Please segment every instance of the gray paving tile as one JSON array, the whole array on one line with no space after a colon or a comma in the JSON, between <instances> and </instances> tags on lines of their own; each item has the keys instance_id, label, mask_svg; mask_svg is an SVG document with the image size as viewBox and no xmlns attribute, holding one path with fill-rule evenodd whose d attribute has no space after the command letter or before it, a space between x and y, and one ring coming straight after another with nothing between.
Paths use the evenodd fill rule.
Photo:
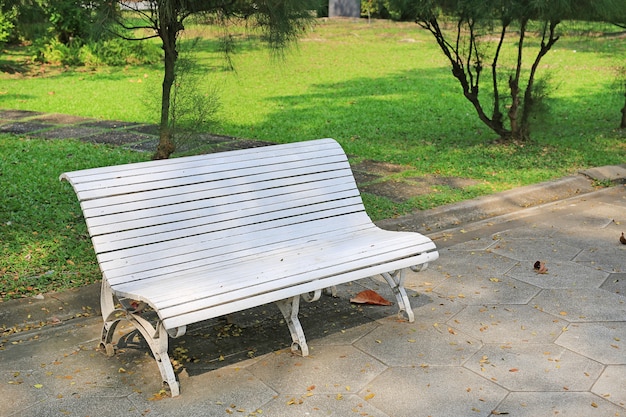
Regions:
<instances>
[{"instance_id":1,"label":"gray paving tile","mask_svg":"<svg viewBox=\"0 0 626 417\"><path fill-rule=\"evenodd\" d=\"M598 288L604 283L609 274L598 269L580 265L575 262L556 260L545 264L548 270L545 274L537 273L532 262L527 262L515 266L506 274L516 279L543 289L550 288Z\"/></svg>"},{"instance_id":2,"label":"gray paving tile","mask_svg":"<svg viewBox=\"0 0 626 417\"><path fill-rule=\"evenodd\" d=\"M518 417L551 417L556 416L579 417L599 417L620 416L624 414L624 409L613 404L593 394L586 392L514 392L509 395L504 402L500 404L496 410L501 415L508 415Z\"/></svg>"},{"instance_id":3,"label":"gray paving tile","mask_svg":"<svg viewBox=\"0 0 626 417\"><path fill-rule=\"evenodd\" d=\"M485 305L481 306L469 306L448 321L449 325L485 343L515 344L520 343L549 343L554 341L568 324L564 321L526 305Z\"/></svg>"},{"instance_id":4,"label":"gray paving tile","mask_svg":"<svg viewBox=\"0 0 626 417\"><path fill-rule=\"evenodd\" d=\"M455 277L479 278L487 276L500 276L512 268L517 262L516 260L493 253L491 249L487 251L447 251L449 250L440 251L440 257L437 261L438 265L443 266L441 270L445 273L447 277Z\"/></svg>"},{"instance_id":5,"label":"gray paving tile","mask_svg":"<svg viewBox=\"0 0 626 417\"><path fill-rule=\"evenodd\" d=\"M535 296L539 293L540 288L518 280L502 275L496 275L487 274L480 276L451 276L439 285L435 287L434 292L445 297L454 298L458 298L462 302L469 305L483 304L488 303L517 304L526 304Z\"/></svg>"},{"instance_id":6,"label":"gray paving tile","mask_svg":"<svg viewBox=\"0 0 626 417\"><path fill-rule=\"evenodd\" d=\"M451 326L445 325L445 318L443 321L429 320L419 314L415 323L404 323L390 320L377 328L354 344L355 346L389 366L454 365L460 365L482 346L480 341L457 330Z\"/></svg>"},{"instance_id":7,"label":"gray paving tile","mask_svg":"<svg viewBox=\"0 0 626 417\"><path fill-rule=\"evenodd\" d=\"M592 392L607 400L612 402L618 406L626 408L626 365L612 365L606 367L596 383L592 388Z\"/></svg>"},{"instance_id":8,"label":"gray paving tile","mask_svg":"<svg viewBox=\"0 0 626 417\"><path fill-rule=\"evenodd\" d=\"M447 248L448 251L482 251L486 250L492 246L497 243L497 238L487 237L477 237L467 241L453 245Z\"/></svg>"},{"instance_id":9,"label":"gray paving tile","mask_svg":"<svg viewBox=\"0 0 626 417\"><path fill-rule=\"evenodd\" d=\"M145 410L140 409L134 405L126 398L110 397L85 398L77 395L72 397L54 398L46 402L40 403L12 415L16 417L23 416L27 417L60 416L78 416L101 417L108 417L118 415L132 417L139 417L145 415Z\"/></svg>"},{"instance_id":10,"label":"gray paving tile","mask_svg":"<svg viewBox=\"0 0 626 417\"><path fill-rule=\"evenodd\" d=\"M0 391L2 394L2 406L0 406L0 416L7 416L12 415L22 410L32 407L49 398L50 391L44 388L44 386L41 382L41 375L30 370L24 370L20 371L14 370L2 370L0 373Z\"/></svg>"},{"instance_id":11,"label":"gray paving tile","mask_svg":"<svg viewBox=\"0 0 626 417\"><path fill-rule=\"evenodd\" d=\"M618 321L623 321L626 317L626 298L601 289L550 289L548 290L543 290L532 300L530 304L541 310L572 322Z\"/></svg>"},{"instance_id":12,"label":"gray paving tile","mask_svg":"<svg viewBox=\"0 0 626 417\"><path fill-rule=\"evenodd\" d=\"M607 248L596 248L586 249L579 254L574 260L578 263L603 270L607 272L623 273L626 272L626 245L623 245L616 241L615 240L614 246Z\"/></svg>"},{"instance_id":13,"label":"gray paving tile","mask_svg":"<svg viewBox=\"0 0 626 417\"><path fill-rule=\"evenodd\" d=\"M350 391L339 392L335 394L315 394L316 387L311 387L311 391L303 395L280 395L263 407L261 411L263 416L280 417L307 416L315 417L330 416L340 417L349 416L380 417L386 417L386 414L372 406L367 401L355 394L351 394Z\"/></svg>"},{"instance_id":14,"label":"gray paving tile","mask_svg":"<svg viewBox=\"0 0 626 417\"><path fill-rule=\"evenodd\" d=\"M355 392L361 389L372 379L387 368L382 363L351 346L324 346L311 350L309 357L302 357L287 350L282 350L266 355L247 368L250 373L278 392L287 394L300 395L306 394L309 387L316 386L316 393L325 394L335 394L343 391L345 386L350 386Z\"/></svg>"},{"instance_id":15,"label":"gray paving tile","mask_svg":"<svg viewBox=\"0 0 626 417\"><path fill-rule=\"evenodd\" d=\"M626 273L611 273L607 278L603 284L599 287L610 292L624 296L626 296Z\"/></svg>"},{"instance_id":16,"label":"gray paving tile","mask_svg":"<svg viewBox=\"0 0 626 417\"><path fill-rule=\"evenodd\" d=\"M54 125L44 123L40 123L35 121L28 121L26 122L18 122L6 124L0 126L0 132L6 133L21 134L25 134L52 127Z\"/></svg>"},{"instance_id":17,"label":"gray paving tile","mask_svg":"<svg viewBox=\"0 0 626 417\"><path fill-rule=\"evenodd\" d=\"M370 322L340 330L334 333L329 333L322 337L308 340L309 347L315 348L319 346L338 345L349 345L355 342L369 333L381 324L377 322Z\"/></svg>"},{"instance_id":18,"label":"gray paving tile","mask_svg":"<svg viewBox=\"0 0 626 417\"><path fill-rule=\"evenodd\" d=\"M566 332L563 332L556 341L557 344L606 365L611 364L619 364L626 365L626 322L620 322L588 323L576 323L569 326Z\"/></svg>"},{"instance_id":19,"label":"gray paving tile","mask_svg":"<svg viewBox=\"0 0 626 417\"><path fill-rule=\"evenodd\" d=\"M369 384L362 395L375 395L368 402L392 417L416 417L489 416L494 408L503 400L507 393L504 389L489 381L476 375L470 371L457 367L441 366L443 367L416 367L394 368L389 369Z\"/></svg>"},{"instance_id":20,"label":"gray paving tile","mask_svg":"<svg viewBox=\"0 0 626 417\"><path fill-rule=\"evenodd\" d=\"M619 244L619 238L621 233L624 229L626 219L621 221L617 220L612 220L604 227L593 227L581 225L571 228L561 229L555 237L567 244L577 247L589 249L594 249L614 247ZM619 208L615 205L616 210L625 211L623 208Z\"/></svg>"},{"instance_id":21,"label":"gray paving tile","mask_svg":"<svg viewBox=\"0 0 626 417\"><path fill-rule=\"evenodd\" d=\"M518 261L485 251L460 251L446 250L439 256L442 268L438 270L439 276L444 278L434 279L435 284L432 291L445 297L459 300L466 304L476 304L501 302L506 304L517 303L526 303L538 293L539 289L528 284L505 277L504 273L516 265Z\"/></svg>"},{"instance_id":22,"label":"gray paving tile","mask_svg":"<svg viewBox=\"0 0 626 417\"><path fill-rule=\"evenodd\" d=\"M604 366L592 360L553 344L538 344L514 345L488 344L478 351L464 366L512 391L540 392L545 391L561 392L566 391L584 391L589 390L602 371Z\"/></svg>"},{"instance_id":23,"label":"gray paving tile","mask_svg":"<svg viewBox=\"0 0 626 417\"><path fill-rule=\"evenodd\" d=\"M141 390L147 385L159 380L159 384L153 384L152 391L158 391L161 387L158 370L153 359L140 352L133 352L132 361L130 355L120 354L110 358L93 347L76 350L70 353L59 354L54 361L40 365L41 383L54 397L59 398L75 396L88 397L123 397L134 390Z\"/></svg>"},{"instance_id":24,"label":"gray paving tile","mask_svg":"<svg viewBox=\"0 0 626 417\"><path fill-rule=\"evenodd\" d=\"M436 263L430 266L425 270L418 273L410 271L406 274L405 287L408 290L415 291L418 295L421 294L428 295L428 293L432 292L434 287L447 278L447 273L441 265Z\"/></svg>"},{"instance_id":25,"label":"gray paving tile","mask_svg":"<svg viewBox=\"0 0 626 417\"><path fill-rule=\"evenodd\" d=\"M81 137L80 140L90 143L104 143L114 145L134 145L146 141L150 141L154 142L154 138L149 136L131 132L110 130L84 137Z\"/></svg>"},{"instance_id":26,"label":"gray paving tile","mask_svg":"<svg viewBox=\"0 0 626 417\"><path fill-rule=\"evenodd\" d=\"M233 415L244 416L260 414L259 410L263 411L264 405L276 397L277 393L245 369L238 367L228 367L192 376L181 375L181 396L173 399L158 393L145 392L133 394L130 398L135 407L142 410L146 416L180 417L199 416L220 416Z\"/></svg>"},{"instance_id":27,"label":"gray paving tile","mask_svg":"<svg viewBox=\"0 0 626 417\"><path fill-rule=\"evenodd\" d=\"M599 229L605 227L610 224L613 220L614 213L612 209L598 204L597 206L589 209L575 211L564 216L560 216L551 220L552 224L560 229L567 229L572 228L579 229L584 228L588 230L593 229Z\"/></svg>"},{"instance_id":28,"label":"gray paving tile","mask_svg":"<svg viewBox=\"0 0 626 417\"><path fill-rule=\"evenodd\" d=\"M534 262L538 260L551 260L555 259L562 260L572 260L581 252L581 248L574 247L566 244L558 240L541 236L534 239L522 239L502 240L494 246L490 248L492 252L524 262Z\"/></svg>"},{"instance_id":29,"label":"gray paving tile","mask_svg":"<svg viewBox=\"0 0 626 417\"><path fill-rule=\"evenodd\" d=\"M540 221L538 222L533 222L523 227L519 227L508 229L492 234L491 237L494 242L497 241L503 240L507 241L519 239L528 239L535 240L540 236L543 238L552 238L558 229L553 226L555 225L548 224Z\"/></svg>"}]
</instances>

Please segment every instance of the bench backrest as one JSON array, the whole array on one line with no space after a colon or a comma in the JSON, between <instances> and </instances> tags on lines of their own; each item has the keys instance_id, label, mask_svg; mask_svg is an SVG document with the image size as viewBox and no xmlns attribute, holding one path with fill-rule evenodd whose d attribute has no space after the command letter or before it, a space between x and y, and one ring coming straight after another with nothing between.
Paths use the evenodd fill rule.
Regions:
<instances>
[{"instance_id":1,"label":"bench backrest","mask_svg":"<svg viewBox=\"0 0 626 417\"><path fill-rule=\"evenodd\" d=\"M157 267L170 272L193 268L195 262L224 262L234 253L240 254L259 248L305 240L315 233L316 225L324 225L325 234L350 228L371 227L372 223L366 214L346 156L339 144L330 138L313 141L157 161L91 169L63 174L61 178L70 182L78 196L99 263L104 276L112 286L150 276Z\"/></svg>"}]
</instances>

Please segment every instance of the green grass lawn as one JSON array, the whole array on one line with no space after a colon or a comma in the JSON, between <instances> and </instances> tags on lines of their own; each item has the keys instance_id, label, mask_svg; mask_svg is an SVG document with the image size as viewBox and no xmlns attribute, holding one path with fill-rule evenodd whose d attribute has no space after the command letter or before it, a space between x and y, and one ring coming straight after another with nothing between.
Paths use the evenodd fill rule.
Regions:
<instances>
[{"instance_id":1,"label":"green grass lawn","mask_svg":"<svg viewBox=\"0 0 626 417\"><path fill-rule=\"evenodd\" d=\"M626 40L622 37L564 37L544 59L539 75L550 75L550 95L534 123L533 139L525 143L498 143L495 136L482 125L462 94L434 40L414 23L320 20L283 60L272 59L255 37L242 33L239 51L231 57L236 71L227 71L222 54L216 50L215 28L191 27L187 36L202 36L194 55L206 70L204 81L207 91L217 87L221 102L219 121L212 133L284 143L326 137L336 138L355 162L368 159L410 166L407 176L434 175L475 179L478 184L459 191L443 187L399 205L372 195L363 195L369 213L377 219L433 207L570 174L586 167L626 163L626 133L617 129L625 96L615 81L620 67L626 62ZM148 155L69 140L47 141L0 134L2 201L0 208L0 300L84 284L100 278L74 194L68 185L58 183L58 175L64 171L147 159ZM157 107L162 74L160 66L86 69L63 69L41 66L26 74L0 74L0 108L30 110L127 121L154 123L158 120ZM22 51L9 51L8 59L16 59Z\"/></svg>"},{"instance_id":2,"label":"green grass lawn","mask_svg":"<svg viewBox=\"0 0 626 417\"><path fill-rule=\"evenodd\" d=\"M0 300L24 295L83 285L100 279L99 270L76 197L70 185L59 181L59 175L64 172L93 167L140 161L147 159L144 154L107 146L87 144L72 140L56 140L50 141L22 138L6 134L0 134L0 150L2 154L0 173L2 188L0 213Z\"/></svg>"}]
</instances>

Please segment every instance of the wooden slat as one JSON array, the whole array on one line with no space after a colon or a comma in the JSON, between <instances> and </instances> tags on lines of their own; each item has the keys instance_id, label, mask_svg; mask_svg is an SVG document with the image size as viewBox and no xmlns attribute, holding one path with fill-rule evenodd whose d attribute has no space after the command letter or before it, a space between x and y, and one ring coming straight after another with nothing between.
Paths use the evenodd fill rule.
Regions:
<instances>
[{"instance_id":1,"label":"wooden slat","mask_svg":"<svg viewBox=\"0 0 626 417\"><path fill-rule=\"evenodd\" d=\"M252 306L258 306L292 297L297 295L315 291L319 289L350 282L368 276L372 276L393 270L398 270L413 265L419 265L437 260L437 252L428 252L409 259L389 262L383 265L377 265L365 267L361 270L349 271L330 277L276 290L245 299L233 300L229 303L208 307L189 304L181 315L162 317L164 326L169 329L243 310Z\"/></svg>"},{"instance_id":2,"label":"wooden slat","mask_svg":"<svg viewBox=\"0 0 626 417\"><path fill-rule=\"evenodd\" d=\"M347 179L351 177L339 177L325 178L320 175L316 175L312 178L308 177L306 182L281 186L279 181L267 181L257 190L253 191L233 193L232 188L224 188L220 195L211 195L205 190L187 194L183 197L178 195L161 197L150 201L150 206L146 206L144 202L133 202L118 204L115 213L105 214L100 213L86 219L92 234L97 235L116 230L126 230L124 224L128 221L132 226L127 228L141 227L137 222L144 219L149 222L154 221L151 217L181 214L179 215L193 217L196 211L202 216L202 210L209 209L229 204L237 204L265 198L279 198L297 193L300 195L306 193L311 196L325 192L332 194L349 190L355 191L353 184ZM104 230L97 229L104 226Z\"/></svg>"},{"instance_id":3,"label":"wooden slat","mask_svg":"<svg viewBox=\"0 0 626 417\"><path fill-rule=\"evenodd\" d=\"M123 258L101 264L110 285L127 282L151 279L157 280L162 277L168 278L173 275L187 274L191 271L198 273L241 262L247 259L260 259L270 253L276 256L284 257L291 253L296 253L312 246L331 246L329 242L342 242L347 240L349 244L357 244L356 239L360 234L370 231L371 227L354 230L340 229L322 229L323 225L316 223L317 230L311 230L307 236L299 230L297 236L291 233L296 228L277 228L264 231L257 231L250 241L247 234L242 234L224 243L222 239L209 242L201 246L189 247L187 254L177 251L172 254L165 251L150 259L144 257ZM266 240L260 238L265 234L270 234Z\"/></svg>"},{"instance_id":4,"label":"wooden slat","mask_svg":"<svg viewBox=\"0 0 626 417\"><path fill-rule=\"evenodd\" d=\"M361 212L356 215L326 218L318 220L304 230L298 223L279 227L267 223L252 230L241 231L234 234L232 230L225 230L206 236L201 240L195 236L191 236L171 241L155 243L149 246L139 246L118 251L101 253L97 255L98 261L102 264L113 261L117 259L132 262L134 257L150 258L152 252L156 256L163 257L170 253L174 256L211 246L224 246L219 243L228 238L233 246L240 247L251 246L251 242L258 240L261 236L265 236L267 240L279 242L287 236L291 239L299 238L306 239L312 236L332 231L341 231L351 229L358 230L364 228L375 227L365 213Z\"/></svg>"},{"instance_id":5,"label":"wooden slat","mask_svg":"<svg viewBox=\"0 0 626 417\"><path fill-rule=\"evenodd\" d=\"M186 229L175 229L154 231L156 233L139 236L134 233L121 232L102 236L94 236L92 240L97 253L105 252L180 239L190 236L196 236L200 242L207 235L222 231L229 233L242 233L236 230L243 230L243 233L260 229L267 229L292 224L307 223L329 217L340 216L352 213L362 212L362 205L357 197L333 202L329 202L311 206L308 211L301 213L297 209L283 210L285 214L277 213L269 213L257 214L249 218L232 218L228 219L220 218L217 223L211 217L203 218L204 222L196 221Z\"/></svg>"},{"instance_id":6,"label":"wooden slat","mask_svg":"<svg viewBox=\"0 0 626 417\"><path fill-rule=\"evenodd\" d=\"M110 177L115 177L134 172L153 172L161 170L176 171L183 164L190 164L194 166L200 164L207 165L215 162L228 164L234 160L243 160L248 159L257 160L275 156L294 155L305 155L310 152L320 152L330 154L344 153L340 146L332 139L322 139L306 142L301 142L276 146L261 147L210 154L206 154L181 158L175 158L96 168L75 171L62 174L60 179L64 179L74 185Z\"/></svg>"},{"instance_id":7,"label":"wooden slat","mask_svg":"<svg viewBox=\"0 0 626 417\"><path fill-rule=\"evenodd\" d=\"M383 240L373 235L365 240L332 244L306 248L296 248L292 251L279 253L268 253L263 256L249 257L240 259L235 263L220 265L206 272L198 271L182 276L177 276L175 280L156 281L157 286L153 280L138 281L135 285L144 288L139 292L145 295L160 309L176 305L181 299L178 292L187 289L193 290L193 296L183 298L185 304L193 300L202 299L207 306L219 304L230 298L249 297L271 290L302 283L311 280L319 279L368 266L409 257L434 249L432 242L425 242L420 246L411 242L398 240L394 242ZM133 284L121 285L121 288L131 288ZM378 247L373 242L382 241ZM169 290L163 291L164 286Z\"/></svg>"},{"instance_id":8,"label":"wooden slat","mask_svg":"<svg viewBox=\"0 0 626 417\"><path fill-rule=\"evenodd\" d=\"M83 190L79 190L82 199L87 200L119 195L125 195L155 190L164 190L161 192L173 192L186 193L183 187L206 182L217 182L218 187L226 181L236 184L241 184L265 181L269 179L284 178L292 178L305 173L327 172L349 167L344 157L340 156L321 158L314 160L307 160L308 164L295 160L274 160L274 164L269 164L254 166L251 161L246 164L236 163L231 167L234 171L227 170L217 171L212 170L208 172L204 167L186 172L179 172L177 177L173 177L167 173L151 173L138 176L121 176L108 180L88 184L90 188Z\"/></svg>"}]
</instances>

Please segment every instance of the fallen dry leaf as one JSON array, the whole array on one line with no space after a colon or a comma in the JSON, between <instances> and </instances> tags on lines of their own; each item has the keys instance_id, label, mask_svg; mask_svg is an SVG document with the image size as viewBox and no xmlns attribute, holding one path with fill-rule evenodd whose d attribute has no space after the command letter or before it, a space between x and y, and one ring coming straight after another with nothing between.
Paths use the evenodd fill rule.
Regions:
<instances>
[{"instance_id":1,"label":"fallen dry leaf","mask_svg":"<svg viewBox=\"0 0 626 417\"><path fill-rule=\"evenodd\" d=\"M364 290L356 295L355 297L350 299L350 303L364 304L377 305L388 306L393 304L381 296L373 290Z\"/></svg>"},{"instance_id":2,"label":"fallen dry leaf","mask_svg":"<svg viewBox=\"0 0 626 417\"><path fill-rule=\"evenodd\" d=\"M548 272L548 268L546 267L545 262L541 261L536 261L534 264L534 270L539 274L545 274Z\"/></svg>"}]
</instances>

